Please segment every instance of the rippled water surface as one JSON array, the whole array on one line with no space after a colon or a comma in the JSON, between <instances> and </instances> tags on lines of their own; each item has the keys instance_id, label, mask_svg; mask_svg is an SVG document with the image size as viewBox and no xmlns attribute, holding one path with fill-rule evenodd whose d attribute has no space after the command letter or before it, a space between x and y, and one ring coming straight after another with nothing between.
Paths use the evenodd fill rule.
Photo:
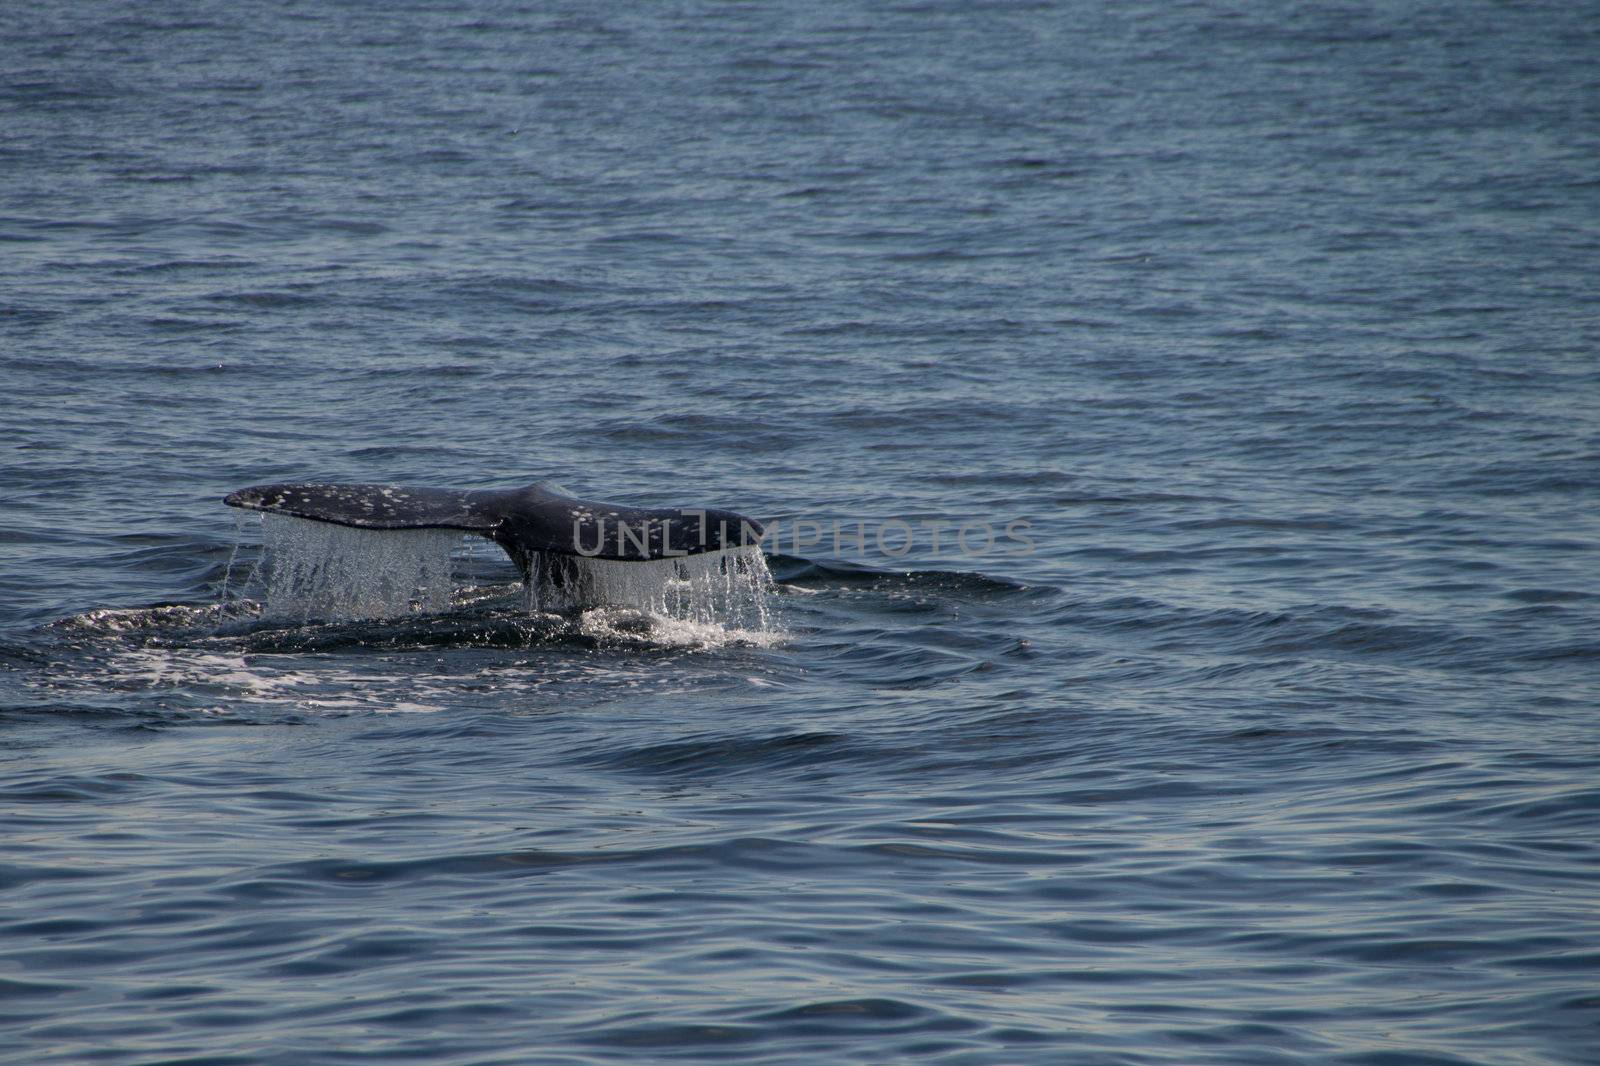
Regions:
<instances>
[{"instance_id":1,"label":"rippled water surface","mask_svg":"<svg viewBox=\"0 0 1600 1066\"><path fill-rule=\"evenodd\" d=\"M39 5L0 37L0 1058L21 1063L529 1063L730 1062L1543 1064L1600 1063L1600 493L1599 13L1594 4L821 3L194 3ZM511 564L491 545L456 552L453 593L435 609L365 622L251 613L263 530L219 501L245 484L314 480L508 488L544 478L603 501L728 507L772 523L770 619L751 625L665 619L618 606L530 612Z\"/></svg>"}]
</instances>

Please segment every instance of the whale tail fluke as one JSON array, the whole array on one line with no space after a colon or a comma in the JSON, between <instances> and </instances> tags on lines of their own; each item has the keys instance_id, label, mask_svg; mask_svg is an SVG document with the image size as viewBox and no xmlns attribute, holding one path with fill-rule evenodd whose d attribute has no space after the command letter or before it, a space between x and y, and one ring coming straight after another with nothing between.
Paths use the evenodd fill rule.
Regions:
<instances>
[{"instance_id":1,"label":"whale tail fluke","mask_svg":"<svg viewBox=\"0 0 1600 1066\"><path fill-rule=\"evenodd\" d=\"M727 510L681 508L637 508L571 498L540 482L513 490L461 490L365 484L304 484L259 485L230 493L223 501L230 506L371 530L450 529L487 537L505 549L527 579L539 558L550 554L639 562L761 545L762 524Z\"/></svg>"}]
</instances>

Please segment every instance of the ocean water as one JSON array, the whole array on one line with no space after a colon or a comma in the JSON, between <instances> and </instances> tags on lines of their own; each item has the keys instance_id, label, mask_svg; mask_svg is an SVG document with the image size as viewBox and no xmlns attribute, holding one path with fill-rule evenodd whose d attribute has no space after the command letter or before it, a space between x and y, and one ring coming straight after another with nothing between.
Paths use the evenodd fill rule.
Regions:
<instances>
[{"instance_id":1,"label":"ocean water","mask_svg":"<svg viewBox=\"0 0 1600 1066\"><path fill-rule=\"evenodd\" d=\"M0 1060L25 1064L612 1063L1568 1064L1600 1062L1600 66L1600 9L1593 3L917 3L86 2L11 11L0 54ZM219 501L245 484L312 479L505 489L545 478L601 501L731 508L771 523L769 618L667 619L617 605L533 611L498 548L459 546L444 598L381 619L260 613L263 528Z\"/></svg>"}]
</instances>

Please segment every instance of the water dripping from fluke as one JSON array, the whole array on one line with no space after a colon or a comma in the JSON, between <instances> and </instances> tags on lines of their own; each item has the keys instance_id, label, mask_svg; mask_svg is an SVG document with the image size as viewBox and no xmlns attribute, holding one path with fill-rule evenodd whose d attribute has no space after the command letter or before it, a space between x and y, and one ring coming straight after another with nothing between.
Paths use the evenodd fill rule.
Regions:
<instances>
[{"instance_id":1,"label":"water dripping from fluke","mask_svg":"<svg viewBox=\"0 0 1600 1066\"><path fill-rule=\"evenodd\" d=\"M678 557L630 561L535 551L526 557L519 591L503 583L483 584L484 561L473 549L485 541L454 529L369 529L264 512L261 516L261 550L253 568L242 578L232 577L223 585L221 611L231 621L272 626L404 620L455 611L508 610L570 629L576 636L603 641L707 647L732 643L773 644L782 637L772 609L773 580L760 547L738 547Z\"/></svg>"},{"instance_id":2,"label":"water dripping from fluke","mask_svg":"<svg viewBox=\"0 0 1600 1066\"><path fill-rule=\"evenodd\" d=\"M769 597L774 582L759 548L747 547L677 558L630 562L561 555L539 559L526 586L526 600L529 611L578 611L581 631L591 636L629 638L676 644L715 643L718 635L760 643L771 643L777 635Z\"/></svg>"},{"instance_id":3,"label":"water dripping from fluke","mask_svg":"<svg viewBox=\"0 0 1600 1066\"><path fill-rule=\"evenodd\" d=\"M264 585L263 617L270 620L335 621L396 618L411 614L440 612L450 608L453 590L452 556L463 539L461 533L450 530L426 529L379 532L276 515L262 515Z\"/></svg>"}]
</instances>

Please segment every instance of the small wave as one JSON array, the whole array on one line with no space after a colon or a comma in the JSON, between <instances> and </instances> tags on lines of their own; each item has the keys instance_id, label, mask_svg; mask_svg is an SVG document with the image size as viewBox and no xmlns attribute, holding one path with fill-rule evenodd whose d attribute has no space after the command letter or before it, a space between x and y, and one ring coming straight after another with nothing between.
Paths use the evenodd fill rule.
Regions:
<instances>
[{"instance_id":1,"label":"small wave","mask_svg":"<svg viewBox=\"0 0 1600 1066\"><path fill-rule=\"evenodd\" d=\"M1559 604L1590 600L1600 598L1600 594L1572 589L1522 588L1503 593L1507 598L1519 602L1531 604Z\"/></svg>"},{"instance_id":2,"label":"small wave","mask_svg":"<svg viewBox=\"0 0 1600 1066\"><path fill-rule=\"evenodd\" d=\"M806 587L819 586L865 586L889 590L916 590L960 597L989 598L1034 595L1050 591L1039 586L975 571L941 570L887 570L869 565L842 560L821 560L778 554L768 558L775 579L780 585Z\"/></svg>"},{"instance_id":3,"label":"small wave","mask_svg":"<svg viewBox=\"0 0 1600 1066\"><path fill-rule=\"evenodd\" d=\"M756 772L822 763L833 764L842 759L879 757L880 752L855 746L848 735L828 732L799 732L757 737L707 734L676 741L602 752L585 760L594 766L667 775L690 775L698 778L742 772Z\"/></svg>"},{"instance_id":4,"label":"small wave","mask_svg":"<svg viewBox=\"0 0 1600 1066\"><path fill-rule=\"evenodd\" d=\"M253 291L236 293L214 293L204 298L213 303L242 305L255 308L272 309L294 308L315 306L323 302L321 297L312 294L277 291Z\"/></svg>"}]
</instances>

